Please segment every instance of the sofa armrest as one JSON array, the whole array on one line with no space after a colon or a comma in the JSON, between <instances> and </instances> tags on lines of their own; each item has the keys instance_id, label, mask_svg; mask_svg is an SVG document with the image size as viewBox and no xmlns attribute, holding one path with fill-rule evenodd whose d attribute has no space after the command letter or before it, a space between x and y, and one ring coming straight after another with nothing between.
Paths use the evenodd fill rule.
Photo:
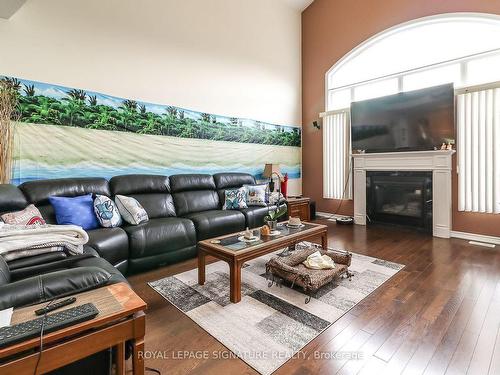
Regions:
<instances>
[{"instance_id":1,"label":"sofa armrest","mask_svg":"<svg viewBox=\"0 0 500 375\"><path fill-rule=\"evenodd\" d=\"M28 278L0 286L0 310L12 307L18 307L45 302L54 299L78 293L105 285L111 277L110 273L98 267L79 267L79 268L57 271Z\"/></svg>"}]
</instances>

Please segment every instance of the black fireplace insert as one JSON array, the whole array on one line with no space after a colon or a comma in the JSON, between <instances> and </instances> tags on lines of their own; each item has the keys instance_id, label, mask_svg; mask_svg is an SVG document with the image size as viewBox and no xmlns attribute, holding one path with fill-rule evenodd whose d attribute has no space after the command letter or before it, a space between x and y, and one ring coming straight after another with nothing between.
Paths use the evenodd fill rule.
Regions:
<instances>
[{"instance_id":1,"label":"black fireplace insert","mask_svg":"<svg viewBox=\"0 0 500 375\"><path fill-rule=\"evenodd\" d=\"M366 201L367 209L368 223L380 223L407 226L427 232L432 233L432 172L418 171L400 171L396 172L382 171L368 171L366 179L367 189Z\"/></svg>"}]
</instances>

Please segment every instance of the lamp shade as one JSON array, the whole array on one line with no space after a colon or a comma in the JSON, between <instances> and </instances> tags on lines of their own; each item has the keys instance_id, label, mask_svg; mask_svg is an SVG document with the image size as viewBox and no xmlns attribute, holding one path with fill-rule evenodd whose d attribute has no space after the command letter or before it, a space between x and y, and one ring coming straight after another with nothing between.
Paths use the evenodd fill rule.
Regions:
<instances>
[{"instance_id":1,"label":"lamp shade","mask_svg":"<svg viewBox=\"0 0 500 375\"><path fill-rule=\"evenodd\" d=\"M275 173L279 176L281 176L279 164L275 164L267 163L269 164L265 164L263 175L264 178L271 178L274 172Z\"/></svg>"}]
</instances>

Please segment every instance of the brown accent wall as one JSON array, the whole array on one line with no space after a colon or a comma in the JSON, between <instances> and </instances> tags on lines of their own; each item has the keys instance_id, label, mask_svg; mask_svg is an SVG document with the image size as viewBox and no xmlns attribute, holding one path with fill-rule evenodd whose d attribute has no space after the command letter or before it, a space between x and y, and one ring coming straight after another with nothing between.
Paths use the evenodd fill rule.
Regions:
<instances>
[{"instance_id":1,"label":"brown accent wall","mask_svg":"<svg viewBox=\"0 0 500 375\"><path fill-rule=\"evenodd\" d=\"M322 132L312 127L312 121L317 120L319 113L325 111L325 73L343 56L355 47L370 37L390 27L413 19L442 13L463 12L470 12L500 14L500 1L494 0L315 0L302 14L302 73L303 175L303 194L317 201L317 211L335 212L339 206L339 200L327 200L322 198ZM455 170L453 176L453 230L496 236L500 236L500 215L462 213L457 211L457 178ZM344 201L338 213L353 214L353 201Z\"/></svg>"}]
</instances>

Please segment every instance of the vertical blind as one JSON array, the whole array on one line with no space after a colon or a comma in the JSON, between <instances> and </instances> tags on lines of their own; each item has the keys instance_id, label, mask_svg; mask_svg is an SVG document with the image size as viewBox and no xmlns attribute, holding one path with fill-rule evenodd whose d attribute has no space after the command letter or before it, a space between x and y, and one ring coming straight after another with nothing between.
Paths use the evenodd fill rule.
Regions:
<instances>
[{"instance_id":1,"label":"vertical blind","mask_svg":"<svg viewBox=\"0 0 500 375\"><path fill-rule=\"evenodd\" d=\"M352 199L351 179L349 178L350 168L350 129L349 110L324 115L323 121L323 197L333 199Z\"/></svg>"},{"instance_id":2,"label":"vertical blind","mask_svg":"<svg viewBox=\"0 0 500 375\"><path fill-rule=\"evenodd\" d=\"M500 213L500 87L465 93L457 95L457 147L459 182L459 210L464 211L490 213Z\"/></svg>"}]
</instances>

